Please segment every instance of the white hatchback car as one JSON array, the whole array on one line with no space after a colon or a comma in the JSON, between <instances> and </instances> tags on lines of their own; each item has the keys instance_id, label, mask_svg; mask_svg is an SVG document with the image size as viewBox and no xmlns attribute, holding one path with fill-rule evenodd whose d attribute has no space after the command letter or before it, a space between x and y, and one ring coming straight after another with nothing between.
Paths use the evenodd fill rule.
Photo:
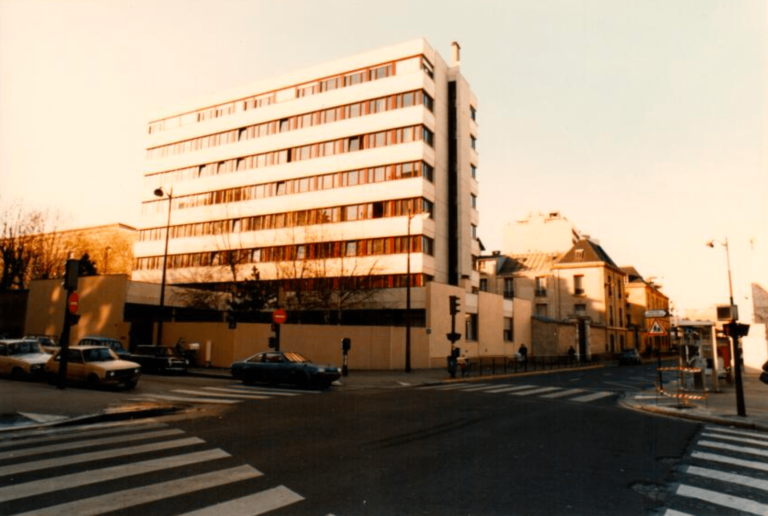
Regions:
<instances>
[{"instance_id":1,"label":"white hatchback car","mask_svg":"<svg viewBox=\"0 0 768 516\"><path fill-rule=\"evenodd\" d=\"M14 379L37 378L42 378L45 365L51 357L51 355L43 352L39 343L35 340L12 339L14 340L0 340L0 374L10 376Z\"/></svg>"}]
</instances>

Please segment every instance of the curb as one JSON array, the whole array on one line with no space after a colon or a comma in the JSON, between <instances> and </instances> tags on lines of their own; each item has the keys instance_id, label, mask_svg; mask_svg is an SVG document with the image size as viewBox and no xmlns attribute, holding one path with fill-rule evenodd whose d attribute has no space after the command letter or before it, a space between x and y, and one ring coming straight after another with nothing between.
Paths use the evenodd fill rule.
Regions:
<instances>
[{"instance_id":1,"label":"curb","mask_svg":"<svg viewBox=\"0 0 768 516\"><path fill-rule=\"evenodd\" d=\"M673 407L667 407L655 405L638 404L626 399L622 399L619 404L625 408L633 410L671 417L678 419L683 419L694 421L753 430L768 431L768 425L762 424L749 419L742 419L737 416L721 416L705 413L698 411L694 408L688 409L681 409Z\"/></svg>"}]
</instances>

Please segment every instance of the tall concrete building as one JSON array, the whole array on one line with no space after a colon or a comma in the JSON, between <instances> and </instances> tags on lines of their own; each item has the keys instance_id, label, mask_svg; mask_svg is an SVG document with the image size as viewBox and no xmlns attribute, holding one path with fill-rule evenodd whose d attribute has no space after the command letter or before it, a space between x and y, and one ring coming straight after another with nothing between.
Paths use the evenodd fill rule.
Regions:
<instances>
[{"instance_id":1,"label":"tall concrete building","mask_svg":"<svg viewBox=\"0 0 768 516\"><path fill-rule=\"evenodd\" d=\"M460 71L459 45L454 42L450 65L424 40L416 40L305 69L169 109L153 118L148 126L142 217L139 237L135 245L134 280L160 283L164 260L167 224L167 284L210 285L222 289L257 272L259 280L283 280L298 276L335 278L359 276L375 289L401 289L406 286L410 262L411 286L419 288L430 281L475 291L480 279L473 265L481 250L476 231L480 219L476 210L478 153L477 100Z\"/></svg>"}]
</instances>

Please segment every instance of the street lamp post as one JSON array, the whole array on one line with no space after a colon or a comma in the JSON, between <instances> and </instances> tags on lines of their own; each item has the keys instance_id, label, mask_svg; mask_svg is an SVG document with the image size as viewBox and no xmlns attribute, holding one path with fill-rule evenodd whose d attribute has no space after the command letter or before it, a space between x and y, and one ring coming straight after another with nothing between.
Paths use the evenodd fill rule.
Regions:
<instances>
[{"instance_id":1,"label":"street lamp post","mask_svg":"<svg viewBox=\"0 0 768 516\"><path fill-rule=\"evenodd\" d=\"M161 197L168 196L168 208L163 263L161 280L160 301L160 307L158 320L156 345L162 345L163 315L165 304L165 297L166 277L169 239L172 203L173 195L172 188L166 193L161 186L154 190L154 196Z\"/></svg>"},{"instance_id":2,"label":"street lamp post","mask_svg":"<svg viewBox=\"0 0 768 516\"><path fill-rule=\"evenodd\" d=\"M733 355L734 359L736 396L737 396L737 412L739 416L746 417L745 404L741 371L741 351L738 335L731 335ZM732 323L738 322L738 314L733 312L734 306L734 301L730 260L729 245L727 237L722 244L725 248L726 252L729 290L729 297L732 314ZM711 248L714 248L714 241L710 240L706 245Z\"/></svg>"}]
</instances>

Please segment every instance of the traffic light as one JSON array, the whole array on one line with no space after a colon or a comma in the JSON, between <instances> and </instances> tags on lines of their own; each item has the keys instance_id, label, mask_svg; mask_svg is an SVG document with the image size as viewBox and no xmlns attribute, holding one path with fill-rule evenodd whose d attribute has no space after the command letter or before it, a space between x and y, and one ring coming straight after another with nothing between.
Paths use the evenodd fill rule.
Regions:
<instances>
[{"instance_id":1,"label":"traffic light","mask_svg":"<svg viewBox=\"0 0 768 516\"><path fill-rule=\"evenodd\" d=\"M723 325L723 332L725 336L737 338L747 336L749 331L750 325L736 322L731 322Z\"/></svg>"},{"instance_id":2,"label":"traffic light","mask_svg":"<svg viewBox=\"0 0 768 516\"><path fill-rule=\"evenodd\" d=\"M341 342L342 346L342 351L346 353L346 352L350 351L351 347L351 339L349 338L342 338Z\"/></svg>"},{"instance_id":3,"label":"traffic light","mask_svg":"<svg viewBox=\"0 0 768 516\"><path fill-rule=\"evenodd\" d=\"M268 347L272 349L275 349L276 347L276 338L274 337L268 337Z\"/></svg>"},{"instance_id":4,"label":"traffic light","mask_svg":"<svg viewBox=\"0 0 768 516\"><path fill-rule=\"evenodd\" d=\"M460 309L459 296L451 296L449 297L450 303L450 313L451 315L455 315L459 313Z\"/></svg>"}]
</instances>

